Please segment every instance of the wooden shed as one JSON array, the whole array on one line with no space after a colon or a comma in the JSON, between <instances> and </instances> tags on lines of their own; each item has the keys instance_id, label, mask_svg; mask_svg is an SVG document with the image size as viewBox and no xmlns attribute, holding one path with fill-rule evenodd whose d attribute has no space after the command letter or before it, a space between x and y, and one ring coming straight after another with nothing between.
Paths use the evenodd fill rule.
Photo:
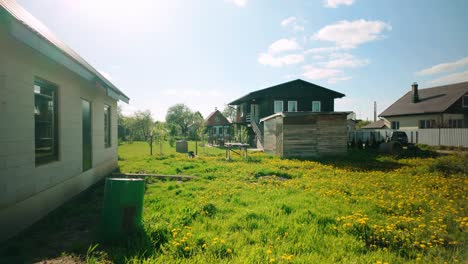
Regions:
<instances>
[{"instance_id":1,"label":"wooden shed","mask_svg":"<svg viewBox=\"0 0 468 264\"><path fill-rule=\"evenodd\" d=\"M314 157L330 155L338 155L345 154L347 150L347 116L349 112L282 112L264 118L260 121L264 123L264 152L286 158L293 157Z\"/></svg>"}]
</instances>

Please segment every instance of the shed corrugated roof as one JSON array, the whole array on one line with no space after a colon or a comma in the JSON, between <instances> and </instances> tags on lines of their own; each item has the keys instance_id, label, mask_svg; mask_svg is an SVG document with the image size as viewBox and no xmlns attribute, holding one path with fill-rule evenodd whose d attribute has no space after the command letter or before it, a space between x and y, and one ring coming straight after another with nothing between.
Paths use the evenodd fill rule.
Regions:
<instances>
[{"instance_id":1,"label":"shed corrugated roof","mask_svg":"<svg viewBox=\"0 0 468 264\"><path fill-rule=\"evenodd\" d=\"M362 129L380 129L388 127L386 123L384 122L386 121L381 119L375 122L373 122L367 125L362 127Z\"/></svg>"},{"instance_id":2,"label":"shed corrugated roof","mask_svg":"<svg viewBox=\"0 0 468 264\"><path fill-rule=\"evenodd\" d=\"M15 0L0 0L0 6L5 10L16 20L27 27L31 32L37 35L51 44L57 48L66 55L71 58L86 69L112 89L115 92L124 97L128 100L129 98L98 71L88 63L79 55L57 37L41 22L17 3Z\"/></svg>"},{"instance_id":3,"label":"shed corrugated roof","mask_svg":"<svg viewBox=\"0 0 468 264\"><path fill-rule=\"evenodd\" d=\"M229 103L229 105L237 105L247 101L260 98L271 95L274 92L280 91L285 93L289 96L294 97L303 96L315 90L315 91L319 90L328 94L334 98L340 98L345 96L344 94L337 92L315 84L299 79L291 81L266 88L249 93L248 94Z\"/></svg>"},{"instance_id":4,"label":"shed corrugated roof","mask_svg":"<svg viewBox=\"0 0 468 264\"><path fill-rule=\"evenodd\" d=\"M423 89L418 89L419 101L415 103L412 103L412 91L408 92L379 115L383 117L409 115L424 114L441 113L445 111L466 93L468 93L468 82L459 83L441 86Z\"/></svg>"}]
</instances>

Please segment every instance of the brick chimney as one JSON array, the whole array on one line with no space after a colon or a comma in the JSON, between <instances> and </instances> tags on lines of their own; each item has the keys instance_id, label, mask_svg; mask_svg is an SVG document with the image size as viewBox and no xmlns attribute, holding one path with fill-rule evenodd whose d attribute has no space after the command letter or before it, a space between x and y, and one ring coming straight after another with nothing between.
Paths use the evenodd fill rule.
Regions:
<instances>
[{"instance_id":1,"label":"brick chimney","mask_svg":"<svg viewBox=\"0 0 468 264\"><path fill-rule=\"evenodd\" d=\"M418 86L417 82L413 82L412 87L412 103L417 103L419 101Z\"/></svg>"}]
</instances>

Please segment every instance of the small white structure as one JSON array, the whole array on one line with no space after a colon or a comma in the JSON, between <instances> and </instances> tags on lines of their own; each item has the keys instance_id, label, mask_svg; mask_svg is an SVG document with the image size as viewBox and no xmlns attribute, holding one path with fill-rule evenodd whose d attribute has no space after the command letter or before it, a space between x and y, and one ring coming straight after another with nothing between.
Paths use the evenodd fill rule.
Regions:
<instances>
[{"instance_id":1,"label":"small white structure","mask_svg":"<svg viewBox=\"0 0 468 264\"><path fill-rule=\"evenodd\" d=\"M117 167L117 100L128 102L129 98L118 89L78 55L56 37L41 23L14 1L8 0L0 0L0 241L11 237L105 176Z\"/></svg>"}]
</instances>

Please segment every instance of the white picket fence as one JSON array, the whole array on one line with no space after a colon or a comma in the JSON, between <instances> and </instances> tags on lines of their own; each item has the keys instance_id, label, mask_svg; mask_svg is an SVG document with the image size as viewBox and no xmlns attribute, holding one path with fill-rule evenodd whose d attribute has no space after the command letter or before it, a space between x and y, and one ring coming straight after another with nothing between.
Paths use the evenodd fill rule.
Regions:
<instances>
[{"instance_id":1,"label":"white picket fence","mask_svg":"<svg viewBox=\"0 0 468 264\"><path fill-rule=\"evenodd\" d=\"M468 148L468 128L435 128L433 129L400 130L397 131L403 131L407 134L409 143L420 144L424 144L432 146L446 146L463 147ZM348 141L351 142L363 142L362 143L375 141L376 142L384 141L389 138L394 130L388 129L382 129L380 130L357 130L348 132Z\"/></svg>"}]
</instances>

